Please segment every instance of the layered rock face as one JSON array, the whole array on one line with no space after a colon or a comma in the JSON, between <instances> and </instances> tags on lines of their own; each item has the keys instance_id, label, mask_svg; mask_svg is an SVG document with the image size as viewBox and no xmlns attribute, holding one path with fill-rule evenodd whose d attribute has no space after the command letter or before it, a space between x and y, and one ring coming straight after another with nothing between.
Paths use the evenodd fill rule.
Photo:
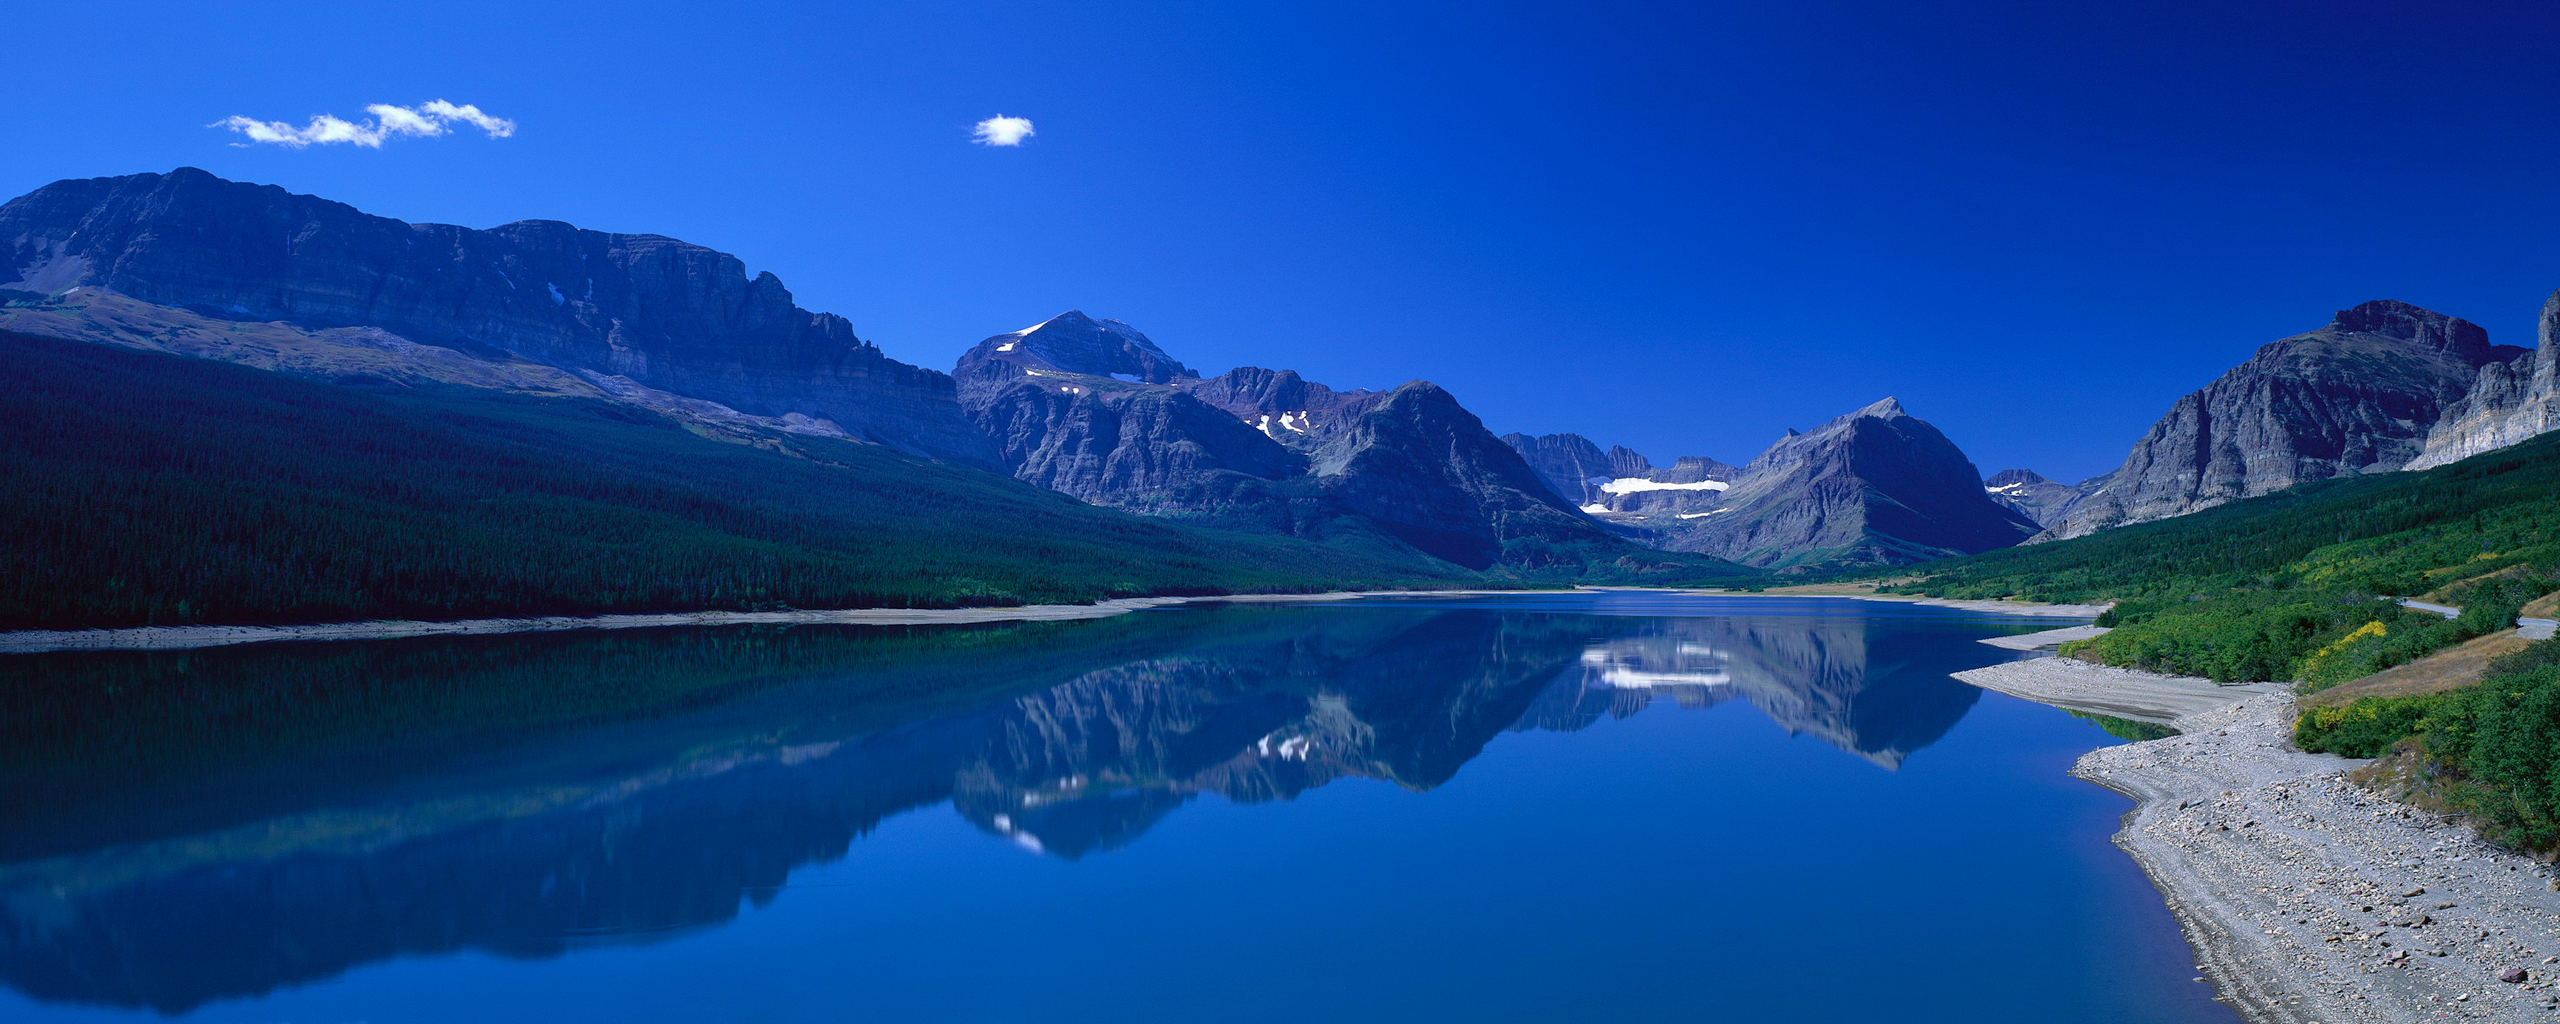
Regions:
<instances>
[{"instance_id":1,"label":"layered rock face","mask_svg":"<svg viewBox=\"0 0 2560 1024\"><path fill-rule=\"evenodd\" d=\"M1341 437L1316 451L1314 469L1327 494L1419 549L1460 565L1485 566L1503 557L1506 540L1614 542L1615 538L1565 504L1446 390L1417 380L1397 388L1345 427Z\"/></svg>"},{"instance_id":2,"label":"layered rock face","mask_svg":"<svg viewBox=\"0 0 2560 1024\"><path fill-rule=\"evenodd\" d=\"M232 321L288 321L309 329L375 327L410 342L551 366L708 402L754 417L802 416L827 422L847 435L938 458L991 467L994 453L959 410L949 377L887 358L840 317L800 309L774 274L749 275L736 257L670 238L587 231L554 221L526 221L483 230L372 217L346 205L184 168L174 172L58 182L0 207L0 288L50 294L80 286Z\"/></svg>"},{"instance_id":3,"label":"layered rock face","mask_svg":"<svg viewBox=\"0 0 2560 1024\"><path fill-rule=\"evenodd\" d=\"M960 401L1017 477L1098 503L1153 513L1193 513L1306 536L1326 536L1350 522L1462 567L1482 568L1504 559L1507 541L1624 543L1553 494L1517 455L1443 389L1418 380L1388 392L1334 390L1289 372L1248 367L1202 380L1128 325L1071 312L1031 328L991 338L972 348L957 367Z\"/></svg>"},{"instance_id":4,"label":"layered rock face","mask_svg":"<svg viewBox=\"0 0 2560 1024\"><path fill-rule=\"evenodd\" d=\"M2036 532L2033 522L1987 496L1978 471L1957 447L1932 426L1908 414L1896 399L1888 398L1803 434L1792 432L1741 470L1715 509L1705 515L1685 514L1668 527L1667 540L1676 549L1712 554L1751 565L1777 567L1805 564L1897 564L2012 546Z\"/></svg>"},{"instance_id":5,"label":"layered rock face","mask_svg":"<svg viewBox=\"0 0 2560 1024\"><path fill-rule=\"evenodd\" d=\"M1996 502L2029 519L2041 529L2059 521L2090 492L2102 487L2109 474L2078 486L2062 484L2028 470L2012 469L2002 471L1983 481L1985 492Z\"/></svg>"},{"instance_id":6,"label":"layered rock face","mask_svg":"<svg viewBox=\"0 0 2560 1024\"><path fill-rule=\"evenodd\" d=\"M2537 351L2483 365L2469 393L2448 407L2426 438L2423 453L2404 468L2415 470L2431 468L2518 443L2546 432L2560 429L2560 291L2545 302L2540 316Z\"/></svg>"},{"instance_id":7,"label":"layered rock face","mask_svg":"<svg viewBox=\"0 0 2560 1024\"><path fill-rule=\"evenodd\" d=\"M2342 312L2325 328L2265 345L2249 360L2206 387L2181 399L2136 445L2104 489L2091 494L2045 530L2038 539L2071 538L2114 526L2166 518L2312 481L2346 475L2399 470L2420 457L2435 426L2482 379L2484 367L2514 361L2524 350L2491 345L2477 325L2400 302L2372 301Z\"/></svg>"}]
</instances>

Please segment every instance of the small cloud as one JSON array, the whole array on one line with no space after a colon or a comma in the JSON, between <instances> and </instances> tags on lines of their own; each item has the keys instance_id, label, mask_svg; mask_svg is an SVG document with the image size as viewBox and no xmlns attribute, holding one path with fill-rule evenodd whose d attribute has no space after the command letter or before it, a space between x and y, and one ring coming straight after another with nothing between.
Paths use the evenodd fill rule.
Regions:
<instances>
[{"instance_id":1,"label":"small cloud","mask_svg":"<svg viewBox=\"0 0 2560 1024\"><path fill-rule=\"evenodd\" d=\"M516 130L515 122L486 114L474 105L457 105L438 99L413 108L387 104L372 104L365 108L371 119L364 122L352 122L327 114L316 115L301 128L282 121L261 121L236 114L207 126L236 131L249 141L232 145L272 144L297 149L313 145L346 144L379 149L386 140L396 137L432 137L450 134L452 124L463 123L480 129L492 138L510 137Z\"/></svg>"},{"instance_id":2,"label":"small cloud","mask_svg":"<svg viewBox=\"0 0 2560 1024\"><path fill-rule=\"evenodd\" d=\"M474 105L455 105L439 99L424 104L422 108L426 114L442 119L467 122L483 130L492 138L511 137L517 128L513 121L487 115Z\"/></svg>"},{"instance_id":3,"label":"small cloud","mask_svg":"<svg viewBox=\"0 0 2560 1024\"><path fill-rule=\"evenodd\" d=\"M1033 123L1025 118L1000 115L976 123L972 131L972 141L982 145L1011 147L1021 145L1023 140L1035 134Z\"/></svg>"}]
</instances>

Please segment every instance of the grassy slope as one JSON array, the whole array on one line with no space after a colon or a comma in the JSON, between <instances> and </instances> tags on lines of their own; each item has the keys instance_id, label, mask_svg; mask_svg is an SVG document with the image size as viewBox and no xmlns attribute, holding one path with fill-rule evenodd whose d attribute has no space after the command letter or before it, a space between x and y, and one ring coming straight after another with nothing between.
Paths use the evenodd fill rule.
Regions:
<instances>
[{"instance_id":1,"label":"grassy slope","mask_svg":"<svg viewBox=\"0 0 2560 1024\"><path fill-rule=\"evenodd\" d=\"M610 404L456 388L355 389L220 363L0 334L0 519L11 531L0 551L0 628L620 612L708 608L931 606L1087 601L1118 596L1413 586L1477 581L1457 568L1417 558L1189 528L1096 508L1008 479L843 441L778 435L746 440L698 436L668 420Z\"/></svg>"}]
</instances>

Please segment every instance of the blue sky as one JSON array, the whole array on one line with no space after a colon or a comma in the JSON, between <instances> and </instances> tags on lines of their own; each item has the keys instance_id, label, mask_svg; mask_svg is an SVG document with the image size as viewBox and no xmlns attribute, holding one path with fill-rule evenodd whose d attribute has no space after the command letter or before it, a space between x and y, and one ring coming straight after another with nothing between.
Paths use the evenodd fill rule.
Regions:
<instances>
[{"instance_id":1,"label":"blue sky","mask_svg":"<svg viewBox=\"0 0 2560 1024\"><path fill-rule=\"evenodd\" d=\"M944 369L972 342L1070 308L1130 321L1194 367L1281 366L1342 388L1428 378L1452 389L1496 430L1575 431L1650 454L1747 459L1775 437L1891 394L1954 437L1986 472L2021 465L2071 480L2112 467L2152 418L2253 351L2366 298L2398 298L2482 322L2497 341L2529 345L2535 311L2560 280L2560 11L2534 4L2106 3L1383 4L1367 3L500 4L28 5L11 13L11 100L0 108L0 190L186 165L338 199L385 216L486 226L529 217L672 235L735 253L907 361ZM512 137L393 138L380 146L246 147L211 123L232 115L291 122L441 98L516 122ZM1016 148L971 145L970 125L999 113L1032 119L1037 133Z\"/></svg>"}]
</instances>

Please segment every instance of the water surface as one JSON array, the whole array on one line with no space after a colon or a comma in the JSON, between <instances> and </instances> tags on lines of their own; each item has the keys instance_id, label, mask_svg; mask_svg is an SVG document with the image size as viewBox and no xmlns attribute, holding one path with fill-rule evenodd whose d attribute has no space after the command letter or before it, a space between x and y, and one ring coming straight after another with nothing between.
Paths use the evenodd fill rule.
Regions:
<instances>
[{"instance_id":1,"label":"water surface","mask_svg":"<svg viewBox=\"0 0 2560 1024\"><path fill-rule=\"evenodd\" d=\"M2106 840L2128 802L2062 774L2079 753L2114 740L2085 720L1955 683L1947 673L2012 657L1975 639L2051 625L1863 601L1616 594L1169 608L1100 621L967 627L691 629L0 657L0 1020L395 1021L2233 1021L2191 978L2190 954L2140 871Z\"/></svg>"}]
</instances>

